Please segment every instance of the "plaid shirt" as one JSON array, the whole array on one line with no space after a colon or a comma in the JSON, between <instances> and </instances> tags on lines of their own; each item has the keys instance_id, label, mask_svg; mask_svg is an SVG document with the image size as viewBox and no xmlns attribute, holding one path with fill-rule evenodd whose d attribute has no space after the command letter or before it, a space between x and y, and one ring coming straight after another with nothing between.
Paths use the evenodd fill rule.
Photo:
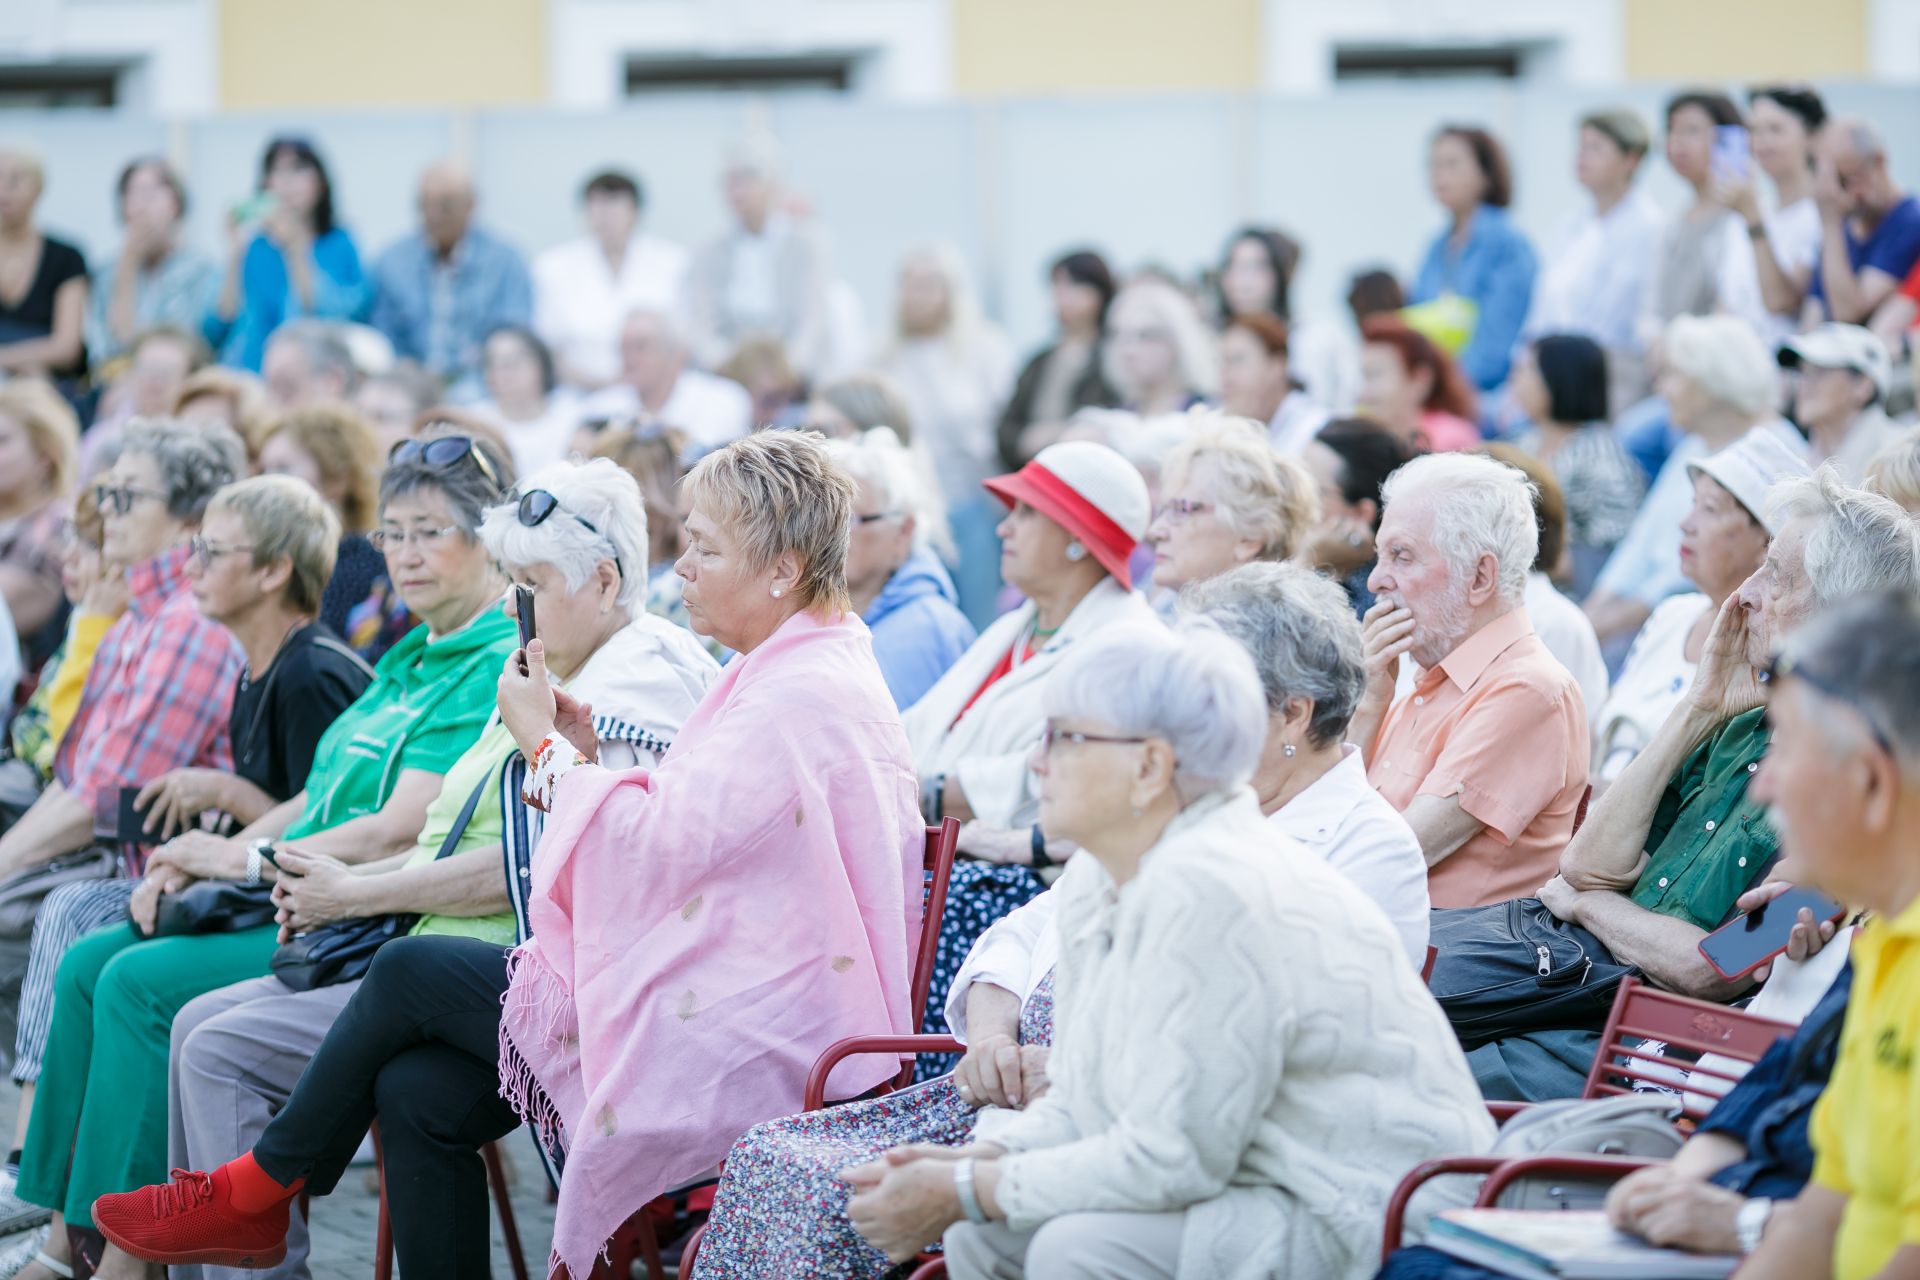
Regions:
<instances>
[{"instance_id":1,"label":"plaid shirt","mask_svg":"<svg viewBox=\"0 0 1920 1280\"><path fill-rule=\"evenodd\" d=\"M191 765L233 770L229 730L232 701L245 657L231 633L199 612L184 579L190 550L182 545L129 569L129 608L106 635L89 671L74 720L59 745L54 764L56 779L94 812L98 831L111 832L117 824L120 787L140 786L171 769Z\"/></svg>"}]
</instances>

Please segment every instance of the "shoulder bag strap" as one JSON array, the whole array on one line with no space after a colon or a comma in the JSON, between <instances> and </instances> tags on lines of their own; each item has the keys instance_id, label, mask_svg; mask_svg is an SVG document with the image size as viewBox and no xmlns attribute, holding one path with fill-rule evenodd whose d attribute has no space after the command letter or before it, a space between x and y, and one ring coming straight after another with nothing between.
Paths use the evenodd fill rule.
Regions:
<instances>
[{"instance_id":1,"label":"shoulder bag strap","mask_svg":"<svg viewBox=\"0 0 1920 1280\"><path fill-rule=\"evenodd\" d=\"M452 853L462 837L479 802L494 780L494 771L489 769L467 799L435 856L435 861L443 859Z\"/></svg>"}]
</instances>

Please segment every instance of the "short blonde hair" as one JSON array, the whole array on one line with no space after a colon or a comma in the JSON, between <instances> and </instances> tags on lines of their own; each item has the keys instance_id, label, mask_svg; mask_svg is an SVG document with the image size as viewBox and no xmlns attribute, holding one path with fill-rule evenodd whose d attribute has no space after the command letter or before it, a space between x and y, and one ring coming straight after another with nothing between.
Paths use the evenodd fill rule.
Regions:
<instances>
[{"instance_id":1,"label":"short blonde hair","mask_svg":"<svg viewBox=\"0 0 1920 1280\"><path fill-rule=\"evenodd\" d=\"M1920 426L1910 430L1877 453L1866 465L1862 487L1893 500L1910 514L1920 514Z\"/></svg>"},{"instance_id":2,"label":"short blonde hair","mask_svg":"<svg viewBox=\"0 0 1920 1280\"><path fill-rule=\"evenodd\" d=\"M1290 559L1320 515L1316 484L1299 464L1276 453L1260 427L1251 421L1217 413L1195 414L1191 418L1194 430L1167 453L1160 466L1163 490L1180 486L1200 461L1212 461L1218 478L1217 515L1235 534L1260 542L1259 560Z\"/></svg>"},{"instance_id":3,"label":"short blonde hair","mask_svg":"<svg viewBox=\"0 0 1920 1280\"><path fill-rule=\"evenodd\" d=\"M340 485L344 489L339 512L340 522L348 532L364 533L376 524L379 474L382 466L376 433L363 416L343 402L322 402L290 410L272 421L261 434L261 449L272 438L284 434L314 461L326 486Z\"/></svg>"},{"instance_id":4,"label":"short blonde hair","mask_svg":"<svg viewBox=\"0 0 1920 1280\"><path fill-rule=\"evenodd\" d=\"M179 415L190 402L205 397L218 397L228 404L234 428L247 448L250 458L257 459L272 408L264 383L256 375L224 366L210 365L191 373L182 384L172 407L172 414Z\"/></svg>"},{"instance_id":5,"label":"short blonde hair","mask_svg":"<svg viewBox=\"0 0 1920 1280\"><path fill-rule=\"evenodd\" d=\"M272 475L242 479L217 491L207 509L234 514L246 529L255 567L264 567L285 556L292 569L282 595L288 606L303 614L316 615L333 571L341 534L341 523L331 508L311 486L293 477Z\"/></svg>"},{"instance_id":6,"label":"short blonde hair","mask_svg":"<svg viewBox=\"0 0 1920 1280\"><path fill-rule=\"evenodd\" d=\"M851 607L845 573L855 488L853 480L830 459L822 434L811 432L768 432L751 435L702 458L682 482L689 503L705 507L741 544L747 564L756 571L764 570L783 554L792 551L801 561L801 571L794 589L804 608L840 614Z\"/></svg>"},{"instance_id":7,"label":"short blonde hair","mask_svg":"<svg viewBox=\"0 0 1920 1280\"><path fill-rule=\"evenodd\" d=\"M76 415L66 401L50 384L37 379L19 378L0 384L0 412L20 423L35 449L48 464L48 488L53 495L64 496L70 493L78 478L80 426Z\"/></svg>"}]
</instances>

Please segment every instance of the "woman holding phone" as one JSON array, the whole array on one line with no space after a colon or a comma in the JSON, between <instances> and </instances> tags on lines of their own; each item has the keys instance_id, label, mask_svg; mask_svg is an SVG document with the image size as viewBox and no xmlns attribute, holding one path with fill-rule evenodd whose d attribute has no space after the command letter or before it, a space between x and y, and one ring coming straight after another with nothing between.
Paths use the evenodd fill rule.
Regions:
<instances>
[{"instance_id":1,"label":"woman holding phone","mask_svg":"<svg viewBox=\"0 0 1920 1280\"><path fill-rule=\"evenodd\" d=\"M1771 347L1792 333L1819 257L1822 225L1813 196L1812 138L1826 120L1826 109L1818 93L1806 86L1773 86L1754 89L1748 97L1749 165L1742 171L1717 171L1713 176L1712 199L1738 216L1739 222L1728 226L1729 243L1721 264L1720 291L1723 307L1751 322ZM1775 193L1770 209L1761 204L1754 167L1764 174Z\"/></svg>"}]
</instances>

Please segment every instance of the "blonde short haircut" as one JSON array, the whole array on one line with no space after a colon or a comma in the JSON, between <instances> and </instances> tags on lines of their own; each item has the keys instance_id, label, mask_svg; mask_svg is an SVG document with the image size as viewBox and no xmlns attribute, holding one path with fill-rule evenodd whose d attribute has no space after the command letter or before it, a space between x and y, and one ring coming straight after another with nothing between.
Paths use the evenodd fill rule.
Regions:
<instances>
[{"instance_id":1,"label":"blonde short haircut","mask_svg":"<svg viewBox=\"0 0 1920 1280\"><path fill-rule=\"evenodd\" d=\"M1910 430L1877 453L1866 466L1862 487L1893 500L1910 514L1920 514L1920 426Z\"/></svg>"},{"instance_id":2,"label":"blonde short haircut","mask_svg":"<svg viewBox=\"0 0 1920 1280\"><path fill-rule=\"evenodd\" d=\"M791 551L802 563L794 591L806 609L839 614L851 608L845 573L855 488L853 480L829 457L823 436L814 432L764 432L742 439L702 458L682 482L689 505L702 508L740 541L745 561L755 572L765 570L780 556Z\"/></svg>"},{"instance_id":3,"label":"blonde short haircut","mask_svg":"<svg viewBox=\"0 0 1920 1280\"><path fill-rule=\"evenodd\" d=\"M255 567L265 567L284 556L292 568L282 596L289 607L302 614L316 615L336 562L342 525L332 509L306 482L287 476L267 475L240 480L217 491L208 506L208 512L221 511L237 516L246 530Z\"/></svg>"},{"instance_id":4,"label":"blonde short haircut","mask_svg":"<svg viewBox=\"0 0 1920 1280\"><path fill-rule=\"evenodd\" d=\"M54 496L65 496L71 492L78 478L80 426L75 413L62 396L48 383L36 379L18 378L0 385L0 413L16 420L26 432L35 450L46 461L48 468L47 488Z\"/></svg>"},{"instance_id":5,"label":"blonde short haircut","mask_svg":"<svg viewBox=\"0 0 1920 1280\"><path fill-rule=\"evenodd\" d=\"M348 532L365 533L377 522L378 486L382 464L375 429L358 412L343 402L322 402L290 410L270 422L261 435L260 446L282 433L314 462L325 486L342 488L339 512L340 522Z\"/></svg>"},{"instance_id":6,"label":"blonde short haircut","mask_svg":"<svg viewBox=\"0 0 1920 1280\"><path fill-rule=\"evenodd\" d=\"M1213 465L1217 484L1216 515L1238 536L1260 542L1259 559L1276 561L1291 558L1319 517L1319 503L1315 484L1299 464L1274 452L1262 429L1251 421L1216 413L1192 414L1193 431L1167 453L1160 466L1163 492L1183 485L1195 465L1205 460Z\"/></svg>"}]
</instances>

